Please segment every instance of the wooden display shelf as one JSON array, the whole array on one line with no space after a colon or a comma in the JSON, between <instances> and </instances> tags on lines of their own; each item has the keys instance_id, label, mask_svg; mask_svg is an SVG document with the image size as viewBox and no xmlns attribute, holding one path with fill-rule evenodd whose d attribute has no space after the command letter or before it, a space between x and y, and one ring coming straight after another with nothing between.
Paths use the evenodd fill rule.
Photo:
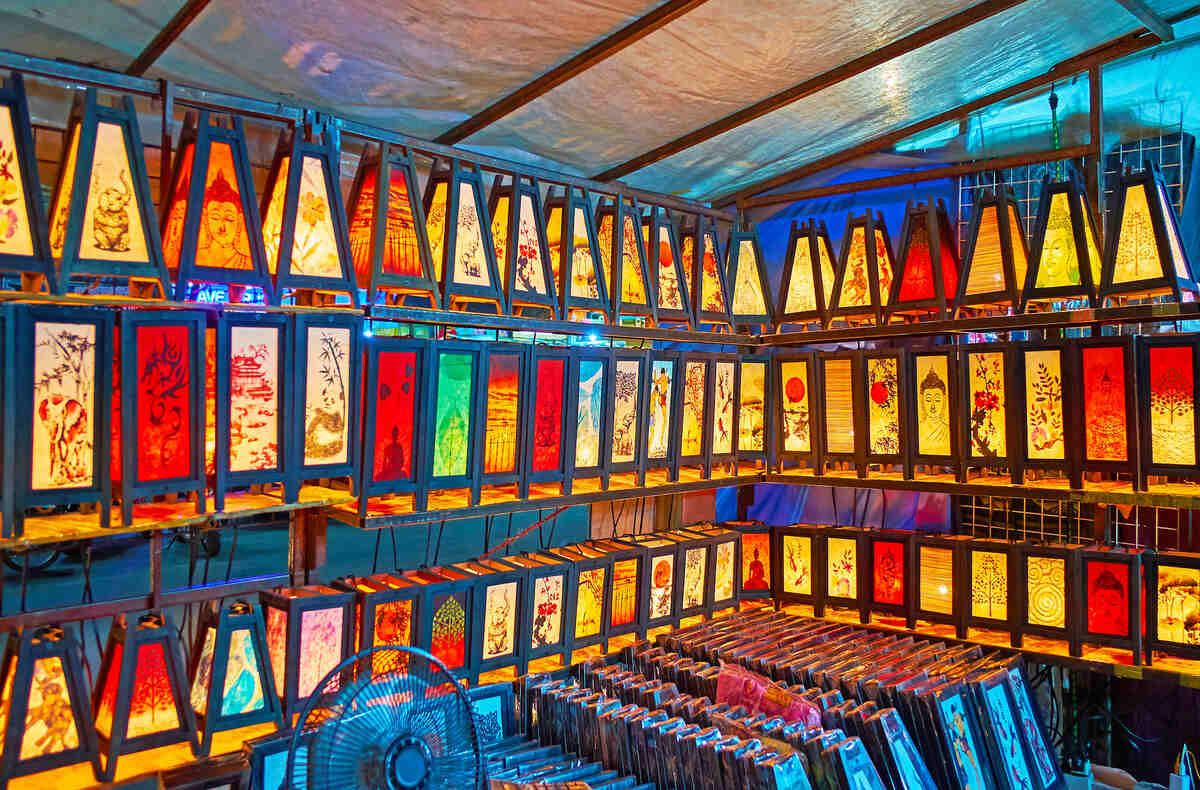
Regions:
<instances>
[{"instance_id":1,"label":"wooden display shelf","mask_svg":"<svg viewBox=\"0 0 1200 790\"><path fill-rule=\"evenodd\" d=\"M251 303L187 302L112 294L102 294L90 295L77 293L61 294L0 292L0 302L17 302L78 305L97 307L130 307L164 309L195 310L200 309L262 313L309 313L342 314L349 312L361 314L363 310L347 306L341 307L255 304Z\"/></svg>"},{"instance_id":2,"label":"wooden display shelf","mask_svg":"<svg viewBox=\"0 0 1200 790\"><path fill-rule=\"evenodd\" d=\"M581 478L574 481L572 494L561 495L559 483L532 484L529 499L517 498L514 486L496 486L482 491L479 505L469 505L469 489L455 489L428 492L428 510L415 510L411 493L371 498L367 518L359 517L357 501L350 501L327 508L328 517L365 530L489 516L636 498L670 495L762 482L764 474L762 467L745 461L733 471L714 467L711 478L705 478L696 468L681 468L678 481L669 482L667 469L647 469L644 486L637 487L635 472L611 474L608 490L602 488L598 478Z\"/></svg>"}]
</instances>

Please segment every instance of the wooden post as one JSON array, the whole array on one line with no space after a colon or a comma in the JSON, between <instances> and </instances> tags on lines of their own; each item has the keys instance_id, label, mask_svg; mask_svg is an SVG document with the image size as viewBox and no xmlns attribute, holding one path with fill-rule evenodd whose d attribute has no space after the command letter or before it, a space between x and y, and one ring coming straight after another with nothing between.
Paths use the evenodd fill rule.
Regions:
<instances>
[{"instance_id":1,"label":"wooden post","mask_svg":"<svg viewBox=\"0 0 1200 790\"><path fill-rule=\"evenodd\" d=\"M289 524L289 571L292 586L314 583L320 578L327 554L326 548L327 516L318 510L309 508L293 511Z\"/></svg>"},{"instance_id":2,"label":"wooden post","mask_svg":"<svg viewBox=\"0 0 1200 790\"><path fill-rule=\"evenodd\" d=\"M162 591L162 530L155 530L150 533L149 556L149 561L151 597L151 608L155 610L161 609Z\"/></svg>"},{"instance_id":3,"label":"wooden post","mask_svg":"<svg viewBox=\"0 0 1200 790\"><path fill-rule=\"evenodd\" d=\"M1103 222L1104 214L1102 203L1104 192L1104 164L1105 154L1103 142L1103 100L1102 65L1098 63L1091 66L1088 71L1090 94L1089 108L1090 116L1090 143L1094 151L1092 166L1088 168L1087 178L1089 197L1096 216L1096 226L1103 239L1106 232Z\"/></svg>"}]
</instances>

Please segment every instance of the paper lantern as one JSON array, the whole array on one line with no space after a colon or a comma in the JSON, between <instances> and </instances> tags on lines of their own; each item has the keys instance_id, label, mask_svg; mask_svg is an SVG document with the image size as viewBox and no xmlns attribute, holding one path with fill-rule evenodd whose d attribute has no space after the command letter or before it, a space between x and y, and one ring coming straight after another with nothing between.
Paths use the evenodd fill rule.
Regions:
<instances>
[{"instance_id":1,"label":"paper lantern","mask_svg":"<svg viewBox=\"0 0 1200 790\"><path fill-rule=\"evenodd\" d=\"M491 671L503 667L515 667L517 676L524 674L527 660L523 645L520 640L527 572L519 565L496 559L485 559L478 562L492 573L481 578L476 587L474 620L480 625L475 629L473 653L476 663L477 672Z\"/></svg>"},{"instance_id":2,"label":"paper lantern","mask_svg":"<svg viewBox=\"0 0 1200 790\"><path fill-rule=\"evenodd\" d=\"M658 322L685 323L688 328L694 328L690 287L682 261L676 232L665 210L653 205L642 226L647 239L647 258L649 269L654 279Z\"/></svg>"},{"instance_id":3,"label":"paper lantern","mask_svg":"<svg viewBox=\"0 0 1200 790\"><path fill-rule=\"evenodd\" d=\"M568 428L573 422L569 407L570 353L564 349L534 347L533 351L532 368L533 393L531 408L524 423L525 434L530 453L527 479L533 483L564 483L567 473L567 449L571 444L572 435Z\"/></svg>"},{"instance_id":4,"label":"paper lantern","mask_svg":"<svg viewBox=\"0 0 1200 790\"><path fill-rule=\"evenodd\" d=\"M645 441L642 434L643 416L647 410L648 388L646 383L648 362L645 352L627 351L616 351L613 355L613 365L612 388L608 400L610 411L608 424L612 426L612 436L609 468L611 473L636 472L638 486L644 481L644 470L642 463L645 456Z\"/></svg>"},{"instance_id":5,"label":"paper lantern","mask_svg":"<svg viewBox=\"0 0 1200 790\"><path fill-rule=\"evenodd\" d=\"M692 311L698 325L706 324L731 325L729 290L725 271L722 265L723 258L715 220L707 215L699 215L690 223L686 221L680 233L681 254L689 292L692 297Z\"/></svg>"},{"instance_id":6,"label":"paper lantern","mask_svg":"<svg viewBox=\"0 0 1200 790\"><path fill-rule=\"evenodd\" d=\"M711 569L708 575L708 589L706 596L709 615L714 614L734 604L735 561L739 534L732 530L719 526L694 526L690 531L707 537L709 546L709 564Z\"/></svg>"},{"instance_id":7,"label":"paper lantern","mask_svg":"<svg viewBox=\"0 0 1200 790\"><path fill-rule=\"evenodd\" d=\"M1017 628L1014 635L1014 647L1021 647L1026 634L1067 640L1070 655L1077 656L1082 652L1079 637L1079 546L1066 544L1029 545L1020 544L1019 573L1017 589Z\"/></svg>"},{"instance_id":8,"label":"paper lantern","mask_svg":"<svg viewBox=\"0 0 1200 790\"><path fill-rule=\"evenodd\" d=\"M313 126L308 133L295 129L282 131L268 178L261 209L263 237L268 269L274 278L276 298L282 298L289 288L297 304L321 303L327 300L314 298L314 291L324 294L343 293L348 295L350 305L358 307L358 296L340 184L340 138L335 124Z\"/></svg>"},{"instance_id":9,"label":"paper lantern","mask_svg":"<svg viewBox=\"0 0 1200 790\"><path fill-rule=\"evenodd\" d=\"M521 633L524 654L530 659L559 654L566 660L570 658L564 654L567 632L565 618L570 570L569 564L556 557L541 553L530 553L506 558L508 562L525 567L528 575L525 594L523 627Z\"/></svg>"},{"instance_id":10,"label":"paper lantern","mask_svg":"<svg viewBox=\"0 0 1200 790\"><path fill-rule=\"evenodd\" d=\"M1145 561L1148 584L1146 606L1146 663L1151 664L1153 651L1160 651L1176 656L1193 659L1200 657L1200 554L1175 552L1158 552L1146 555Z\"/></svg>"},{"instance_id":11,"label":"paper lantern","mask_svg":"<svg viewBox=\"0 0 1200 790\"><path fill-rule=\"evenodd\" d=\"M1178 220L1161 173L1155 165L1151 163L1136 173L1129 169L1119 176L1115 189L1117 199L1112 216L1120 222L1107 238L1103 274L1098 295L1101 303L1116 296L1122 299L1168 296L1174 302L1195 301L1200 290L1181 241Z\"/></svg>"},{"instance_id":12,"label":"paper lantern","mask_svg":"<svg viewBox=\"0 0 1200 790\"><path fill-rule=\"evenodd\" d=\"M453 677L470 680L474 677L471 651L473 629L479 627L473 615L473 604L477 580L476 576L448 566L438 566L415 572L405 572L404 577L423 586L423 596L420 603L422 614L416 646L427 650L445 666Z\"/></svg>"},{"instance_id":13,"label":"paper lantern","mask_svg":"<svg viewBox=\"0 0 1200 790\"><path fill-rule=\"evenodd\" d=\"M282 728L280 700L273 692L275 684L269 659L264 622L260 611L243 600L219 609L213 604L202 608L189 674L191 678L190 702L199 726L204 732L200 747L200 754L209 754L213 733L266 722L272 722Z\"/></svg>"},{"instance_id":14,"label":"paper lantern","mask_svg":"<svg viewBox=\"0 0 1200 790\"><path fill-rule=\"evenodd\" d=\"M50 251L59 264L59 287L66 293L73 277L127 277L131 296L166 296L168 284L156 216L145 165L136 109L131 97L126 96L119 107L109 108L98 105L96 89L90 88L75 101L67 131L68 148L51 203L49 233Z\"/></svg>"},{"instance_id":15,"label":"paper lantern","mask_svg":"<svg viewBox=\"0 0 1200 790\"><path fill-rule=\"evenodd\" d=\"M902 464L905 477L910 479L911 471L907 459L909 437L905 417L908 407L905 398L907 394L907 364L904 351L864 351L860 364L864 367L862 394L866 397L862 409L867 422L866 462L886 465Z\"/></svg>"},{"instance_id":16,"label":"paper lantern","mask_svg":"<svg viewBox=\"0 0 1200 790\"><path fill-rule=\"evenodd\" d=\"M435 276L441 283L443 309L457 309L469 305L480 305L492 308L496 313L504 314L507 308L490 231L491 226L481 173L478 168L460 160L435 160L424 195L426 226Z\"/></svg>"},{"instance_id":17,"label":"paper lantern","mask_svg":"<svg viewBox=\"0 0 1200 790\"><path fill-rule=\"evenodd\" d=\"M711 458L714 465L730 463L736 460L736 446L735 441L738 431L736 402L738 391L738 369L737 356L733 354L714 354L712 366L713 392L709 430Z\"/></svg>"},{"instance_id":18,"label":"paper lantern","mask_svg":"<svg viewBox=\"0 0 1200 790\"><path fill-rule=\"evenodd\" d=\"M773 304L769 296L770 292L758 230L743 219L741 226L735 225L731 232L727 248L726 276L730 291L730 310L735 327L750 327L774 324Z\"/></svg>"},{"instance_id":19,"label":"paper lantern","mask_svg":"<svg viewBox=\"0 0 1200 790\"><path fill-rule=\"evenodd\" d=\"M893 317L910 318L929 316L942 320L951 317L954 300L957 293L960 264L955 234L943 200L908 203L902 227L895 273L891 286L892 292L887 299L885 317L889 322Z\"/></svg>"},{"instance_id":20,"label":"paper lantern","mask_svg":"<svg viewBox=\"0 0 1200 790\"><path fill-rule=\"evenodd\" d=\"M475 422L482 411L483 392L479 379L483 352L478 344L442 340L433 349L431 379L433 398L424 415L425 435L431 439L425 447L422 463L426 487L431 490L450 489L469 489L462 506L477 501L476 455L480 426Z\"/></svg>"},{"instance_id":21,"label":"paper lantern","mask_svg":"<svg viewBox=\"0 0 1200 790\"><path fill-rule=\"evenodd\" d=\"M606 401L611 365L611 356L608 351L581 349L572 350L571 367L571 388L568 409L574 416L573 444L574 448L570 458L571 472L566 482L569 487L571 481L589 477L601 478L601 485L606 488L608 477L606 462L610 432L606 423L608 409Z\"/></svg>"},{"instance_id":22,"label":"paper lantern","mask_svg":"<svg viewBox=\"0 0 1200 790\"><path fill-rule=\"evenodd\" d=\"M292 723L310 696L322 690L320 684L327 674L353 652L354 630L354 595L321 585L311 585L306 587L280 588L260 594L265 620L267 644L275 685L275 691L281 701L285 724Z\"/></svg>"},{"instance_id":23,"label":"paper lantern","mask_svg":"<svg viewBox=\"0 0 1200 790\"><path fill-rule=\"evenodd\" d=\"M1133 475L1137 466L1137 391L1134 380L1136 367L1133 336L1080 339L1074 342L1075 368L1079 373L1079 386L1072 389L1081 393L1082 408L1073 409L1073 420L1080 445L1081 466L1083 470Z\"/></svg>"},{"instance_id":24,"label":"paper lantern","mask_svg":"<svg viewBox=\"0 0 1200 790\"><path fill-rule=\"evenodd\" d=\"M371 150L361 158L351 192L348 237L358 288L366 290L367 304L375 305L381 295L385 303L437 309L441 306L440 287L433 265L425 217L411 150L383 142L377 151ZM388 184L385 191L379 184Z\"/></svg>"},{"instance_id":25,"label":"paper lantern","mask_svg":"<svg viewBox=\"0 0 1200 790\"><path fill-rule=\"evenodd\" d=\"M1024 398L1017 411L1024 414L1024 467L1054 470L1068 474L1072 488L1083 487L1077 461L1076 436L1069 426L1069 416L1079 411L1077 388L1069 385L1078 376L1071 367L1072 358L1061 345L1026 344L1021 346L1021 360L1022 383L1017 392Z\"/></svg>"},{"instance_id":26,"label":"paper lantern","mask_svg":"<svg viewBox=\"0 0 1200 790\"><path fill-rule=\"evenodd\" d=\"M612 558L606 553L575 545L543 552L571 563L571 572L568 582L568 597L565 627L569 629L568 645L571 651L599 644L607 645L608 603L612 587Z\"/></svg>"},{"instance_id":27,"label":"paper lantern","mask_svg":"<svg viewBox=\"0 0 1200 790\"><path fill-rule=\"evenodd\" d=\"M882 325L884 312L890 298L894 271L892 248L882 214L874 214L869 210L859 217L848 216L835 278L830 319L840 318L855 322L869 320Z\"/></svg>"},{"instance_id":28,"label":"paper lantern","mask_svg":"<svg viewBox=\"0 0 1200 790\"><path fill-rule=\"evenodd\" d=\"M411 492L415 510L424 510L427 500L421 461L426 450L426 435L422 428L428 403L431 344L425 340L374 335L366 340L365 410L363 436L364 454L358 510L360 517L368 516L370 497ZM515 417L508 427L513 431L516 422Z\"/></svg>"},{"instance_id":29,"label":"paper lantern","mask_svg":"<svg viewBox=\"0 0 1200 790\"><path fill-rule=\"evenodd\" d=\"M827 323L827 315L831 305L835 276L833 265L834 253L827 229L823 221L818 224L814 219L799 223L792 221L783 271L777 315L780 323Z\"/></svg>"},{"instance_id":30,"label":"paper lantern","mask_svg":"<svg viewBox=\"0 0 1200 790\"><path fill-rule=\"evenodd\" d=\"M35 148L22 76L15 72L0 84L0 186L5 196L0 214L4 227L0 244L0 272L20 275L21 283L20 290L27 293L47 292L57 294L58 288L49 238L46 214L41 197Z\"/></svg>"},{"instance_id":31,"label":"paper lantern","mask_svg":"<svg viewBox=\"0 0 1200 790\"><path fill-rule=\"evenodd\" d=\"M4 356L11 373L6 406L16 417L3 434L13 458L8 495L3 498L3 535L10 538L22 535L25 515L28 508L98 502L98 524L103 528L109 525L112 491L109 447L113 362L113 311L100 308L40 305L12 305L0 315L6 339Z\"/></svg>"},{"instance_id":32,"label":"paper lantern","mask_svg":"<svg viewBox=\"0 0 1200 790\"><path fill-rule=\"evenodd\" d=\"M489 345L485 358L486 373L483 450L479 455L482 464L481 483L485 485L510 485L519 484L523 468L525 432L520 428L525 401L528 397L529 359L528 347L520 344L497 343Z\"/></svg>"},{"instance_id":33,"label":"paper lantern","mask_svg":"<svg viewBox=\"0 0 1200 790\"><path fill-rule=\"evenodd\" d=\"M645 566L645 549L629 541L614 539L596 542L597 546L608 554L612 562L612 575L608 615L608 632L610 637L626 634L644 632L644 608L641 603L645 595L644 586L647 582L642 571Z\"/></svg>"},{"instance_id":34,"label":"paper lantern","mask_svg":"<svg viewBox=\"0 0 1200 790\"><path fill-rule=\"evenodd\" d=\"M955 467L959 456L959 443L956 428L959 418L959 380L956 353L944 351L911 351L909 355L907 388L909 392L908 440L913 464L930 466Z\"/></svg>"},{"instance_id":35,"label":"paper lantern","mask_svg":"<svg viewBox=\"0 0 1200 790\"><path fill-rule=\"evenodd\" d=\"M118 758L122 755L182 742L189 743L194 754L198 751L195 717L188 702L189 694L177 632L164 614L147 613L139 617L134 625L128 625L125 616L118 616L111 626L92 699L93 716L101 750L107 755L102 781L111 781L116 771Z\"/></svg>"},{"instance_id":36,"label":"paper lantern","mask_svg":"<svg viewBox=\"0 0 1200 790\"><path fill-rule=\"evenodd\" d=\"M769 399L768 359L742 356L739 361L738 384L737 454L739 461L754 461L767 462L771 439L766 405Z\"/></svg>"},{"instance_id":37,"label":"paper lantern","mask_svg":"<svg viewBox=\"0 0 1200 790\"><path fill-rule=\"evenodd\" d=\"M998 307L1014 310L1020 305L1021 291L1025 282L1029 259L1026 238L1022 227L1020 208L1010 188L1002 188L998 192L984 191L976 203L967 239L967 244L955 304L956 315L964 308L986 309Z\"/></svg>"},{"instance_id":38,"label":"paper lantern","mask_svg":"<svg viewBox=\"0 0 1200 790\"><path fill-rule=\"evenodd\" d=\"M778 404L777 421L779 432L776 438L776 456L782 469L787 462L807 463L810 468L816 467L815 408L819 399L813 388L815 377L815 356L811 354L776 355L775 367L777 372L774 384L774 402Z\"/></svg>"},{"instance_id":39,"label":"paper lantern","mask_svg":"<svg viewBox=\"0 0 1200 790\"><path fill-rule=\"evenodd\" d=\"M1129 550L1105 547L1083 549L1080 553L1082 589L1082 640L1092 644L1132 650L1134 665L1141 665L1143 658L1143 637L1146 630L1144 593L1143 552L1139 550Z\"/></svg>"},{"instance_id":40,"label":"paper lantern","mask_svg":"<svg viewBox=\"0 0 1200 790\"><path fill-rule=\"evenodd\" d=\"M913 618L933 622L954 625L957 638L965 638L967 613L957 589L965 584L967 555L966 542L971 539L966 535L938 537L920 534L915 540L913 577L916 582L916 591Z\"/></svg>"},{"instance_id":41,"label":"paper lantern","mask_svg":"<svg viewBox=\"0 0 1200 790\"><path fill-rule=\"evenodd\" d=\"M610 296L613 302L614 322L622 315L643 316L656 323L656 302L650 289L645 248L642 242L640 211L634 198L632 204L602 196L596 212L595 224L597 229L598 250Z\"/></svg>"},{"instance_id":42,"label":"paper lantern","mask_svg":"<svg viewBox=\"0 0 1200 790\"><path fill-rule=\"evenodd\" d=\"M912 544L913 534L899 531L883 531L870 534L868 540L871 568L868 576L869 586L868 604L869 611L907 617L909 613L907 589L912 577Z\"/></svg>"},{"instance_id":43,"label":"paper lantern","mask_svg":"<svg viewBox=\"0 0 1200 790\"><path fill-rule=\"evenodd\" d=\"M972 540L967 547L967 567L969 574L969 583L962 586L968 627L995 628L1013 632L1018 620L1018 601L1017 588L1023 583L1019 554L1015 544L996 540Z\"/></svg>"},{"instance_id":44,"label":"paper lantern","mask_svg":"<svg viewBox=\"0 0 1200 790\"><path fill-rule=\"evenodd\" d=\"M1022 482L1021 445L1020 425L1017 408L1021 398L1014 385L1015 378L1012 346L1002 343L964 345L959 362L965 404L961 410L964 451L960 460L960 475L965 481L967 470L972 468L1007 469L1014 483Z\"/></svg>"},{"instance_id":45,"label":"paper lantern","mask_svg":"<svg viewBox=\"0 0 1200 790\"><path fill-rule=\"evenodd\" d=\"M293 318L293 397L303 417L291 420L291 477L287 501L294 502L304 481L316 478L344 477L352 494L357 484L359 449L360 388L363 380L362 321L360 316L304 313Z\"/></svg>"},{"instance_id":46,"label":"paper lantern","mask_svg":"<svg viewBox=\"0 0 1200 790\"><path fill-rule=\"evenodd\" d=\"M709 422L711 418L712 362L706 354L686 354L681 354L680 363L682 374L682 403L679 424L678 452L681 465L699 466L704 477L710 477L710 464L708 460Z\"/></svg>"},{"instance_id":47,"label":"paper lantern","mask_svg":"<svg viewBox=\"0 0 1200 790\"><path fill-rule=\"evenodd\" d=\"M739 599L764 598L771 597L772 585L771 535L770 528L758 522L726 522L724 526L740 534L739 543L739 572L737 586Z\"/></svg>"},{"instance_id":48,"label":"paper lantern","mask_svg":"<svg viewBox=\"0 0 1200 790\"><path fill-rule=\"evenodd\" d=\"M1200 452L1200 443L1197 417L1200 407L1196 392L1197 371L1200 367L1200 343L1194 335L1175 337L1139 337L1139 368L1138 372L1141 463L1139 469L1139 490L1147 490L1147 477L1151 475L1194 475Z\"/></svg>"},{"instance_id":49,"label":"paper lantern","mask_svg":"<svg viewBox=\"0 0 1200 790\"><path fill-rule=\"evenodd\" d=\"M822 528L798 524L772 528L772 563L771 576L774 581L773 598L784 604L806 604L814 607L814 615L819 616L823 613L825 586L824 535Z\"/></svg>"},{"instance_id":50,"label":"paper lantern","mask_svg":"<svg viewBox=\"0 0 1200 790\"><path fill-rule=\"evenodd\" d=\"M678 558L681 569L679 597L679 617L688 617L711 614L712 610L711 589L716 537L698 529L683 529L670 534L682 539L680 544Z\"/></svg>"},{"instance_id":51,"label":"paper lantern","mask_svg":"<svg viewBox=\"0 0 1200 790\"><path fill-rule=\"evenodd\" d=\"M557 319L560 315L557 287L550 264L550 253L546 232L546 222L542 212L540 187L537 179L515 176L506 184L502 184L503 176L497 174L489 201L489 213L491 217L491 232L500 277L509 307L514 315L533 314Z\"/></svg>"},{"instance_id":52,"label":"paper lantern","mask_svg":"<svg viewBox=\"0 0 1200 790\"><path fill-rule=\"evenodd\" d=\"M101 779L101 770L96 732L93 727L86 686L81 647L72 628L65 626L50 626L9 634L0 671L0 701L4 714L1 726L3 756L0 765L4 781L62 766L90 762L94 778Z\"/></svg>"},{"instance_id":53,"label":"paper lantern","mask_svg":"<svg viewBox=\"0 0 1200 790\"><path fill-rule=\"evenodd\" d=\"M824 597L826 605L857 610L862 623L869 622L869 607L870 575L872 568L868 545L868 530L848 528L832 528L825 530L825 584Z\"/></svg>"},{"instance_id":54,"label":"paper lantern","mask_svg":"<svg viewBox=\"0 0 1200 790\"><path fill-rule=\"evenodd\" d=\"M171 188L162 217L162 240L165 263L176 279L174 298L180 301L188 300L192 282L229 284L228 302L238 303L246 286L261 289L266 303L275 303L275 295L268 270L249 159L240 118L234 115L230 129L211 122L208 111L187 114L172 170Z\"/></svg>"},{"instance_id":55,"label":"paper lantern","mask_svg":"<svg viewBox=\"0 0 1200 790\"><path fill-rule=\"evenodd\" d=\"M824 472L826 465L832 462L849 462L855 465L861 477L865 477L865 465L861 463L862 455L860 445L862 445L859 406L862 390L861 367L858 363L858 352L831 352L818 354L817 359L822 402L821 412L823 416L821 451L819 471Z\"/></svg>"},{"instance_id":56,"label":"paper lantern","mask_svg":"<svg viewBox=\"0 0 1200 790\"><path fill-rule=\"evenodd\" d=\"M643 601L645 607L647 629L666 625L676 627L679 622L684 560L680 540L669 533L653 533L649 535L633 536L630 540L646 549L645 564L648 576ZM769 562L769 555L764 554L764 562Z\"/></svg>"},{"instance_id":57,"label":"paper lantern","mask_svg":"<svg viewBox=\"0 0 1200 790\"><path fill-rule=\"evenodd\" d=\"M1097 232L1087 194L1077 174L1073 170L1066 181L1052 183L1048 174L1043 183L1036 222L1032 236L1030 264L1021 296L1021 313L1031 304L1047 304L1058 301L1087 299L1089 306L1096 306L1096 291L1101 275L1101 260Z\"/></svg>"},{"instance_id":58,"label":"paper lantern","mask_svg":"<svg viewBox=\"0 0 1200 790\"><path fill-rule=\"evenodd\" d=\"M354 593L356 601L355 635L351 638L351 645L358 653L375 647L394 646L408 647L416 644L421 622L424 587L412 579L387 573L378 573L363 577L348 576L334 581L331 586L337 590ZM373 676L389 671L400 670L407 666L408 655L379 650L359 665L358 673L369 673Z\"/></svg>"},{"instance_id":59,"label":"paper lantern","mask_svg":"<svg viewBox=\"0 0 1200 790\"><path fill-rule=\"evenodd\" d=\"M589 191L565 186L565 192L557 192L552 187L545 204L550 260L562 306L562 316L568 320L573 312L597 311L604 314L606 320L610 317L611 307L601 262Z\"/></svg>"}]
</instances>

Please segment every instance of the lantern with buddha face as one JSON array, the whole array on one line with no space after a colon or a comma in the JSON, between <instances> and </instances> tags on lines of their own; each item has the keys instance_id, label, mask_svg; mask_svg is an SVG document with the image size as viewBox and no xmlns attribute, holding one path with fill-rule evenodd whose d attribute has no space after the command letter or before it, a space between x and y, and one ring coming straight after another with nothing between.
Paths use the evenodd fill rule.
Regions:
<instances>
[{"instance_id":1,"label":"lantern with buddha face","mask_svg":"<svg viewBox=\"0 0 1200 790\"><path fill-rule=\"evenodd\" d=\"M1030 263L1021 297L1021 311L1025 312L1030 304L1046 305L1064 301L1086 301L1088 306L1095 306L1102 265L1099 238L1088 197L1077 173L1072 170L1067 180L1053 183L1048 175L1043 183L1036 223L1032 237Z\"/></svg>"},{"instance_id":2,"label":"lantern with buddha face","mask_svg":"<svg viewBox=\"0 0 1200 790\"><path fill-rule=\"evenodd\" d=\"M386 336L376 334L365 340L366 369L363 426L363 460L358 507L360 518L370 515L371 497L411 494L413 510L425 510L427 499L422 461L427 441L423 428L428 400L432 344L427 340ZM511 431L515 426L515 418L508 426Z\"/></svg>"},{"instance_id":3,"label":"lantern with buddha face","mask_svg":"<svg viewBox=\"0 0 1200 790\"><path fill-rule=\"evenodd\" d=\"M1133 665L1141 665L1143 658L1143 640L1146 629L1144 596L1145 584L1143 565L1144 552L1140 549L1126 549L1104 546L1086 548L1080 551L1081 609L1083 615L1080 625L1081 640L1086 643L1131 650Z\"/></svg>"},{"instance_id":4,"label":"lantern with buddha face","mask_svg":"<svg viewBox=\"0 0 1200 790\"><path fill-rule=\"evenodd\" d=\"M953 351L914 351L908 353L908 370L907 387L910 392L908 410L908 444L913 465L956 469L959 455L958 413L960 380L957 367L957 356Z\"/></svg>"}]
</instances>

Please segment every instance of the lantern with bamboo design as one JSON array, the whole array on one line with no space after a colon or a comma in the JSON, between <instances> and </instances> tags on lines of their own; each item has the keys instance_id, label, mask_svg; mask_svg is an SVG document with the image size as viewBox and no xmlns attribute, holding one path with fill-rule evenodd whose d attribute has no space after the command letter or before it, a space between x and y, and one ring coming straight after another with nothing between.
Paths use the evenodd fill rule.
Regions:
<instances>
[{"instance_id":1,"label":"lantern with bamboo design","mask_svg":"<svg viewBox=\"0 0 1200 790\"><path fill-rule=\"evenodd\" d=\"M863 398L863 368L860 362L860 351L823 352L817 355L818 388L821 400L819 412L822 417L820 425L820 452L817 468L818 474L824 474L829 464L852 464L860 478L866 478L865 445L866 421L862 410Z\"/></svg>"}]
</instances>

